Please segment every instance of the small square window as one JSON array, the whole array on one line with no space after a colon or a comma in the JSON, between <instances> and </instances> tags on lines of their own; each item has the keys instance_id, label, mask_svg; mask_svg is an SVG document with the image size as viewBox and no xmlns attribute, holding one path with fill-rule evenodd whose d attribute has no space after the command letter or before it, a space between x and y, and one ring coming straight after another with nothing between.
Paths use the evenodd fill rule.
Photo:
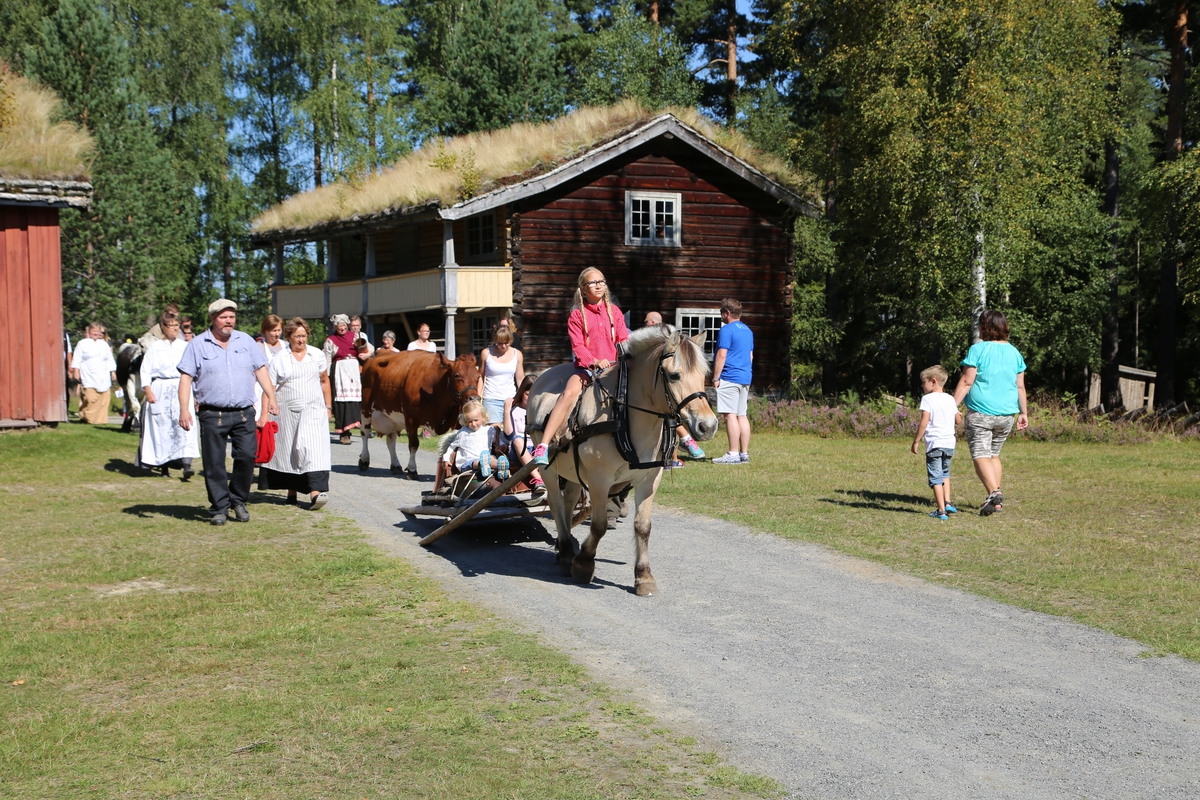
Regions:
<instances>
[{"instance_id":1,"label":"small square window","mask_svg":"<svg viewBox=\"0 0 1200 800\"><path fill-rule=\"evenodd\" d=\"M675 194L628 191L626 195L625 232L625 245L680 247L681 243L681 194Z\"/></svg>"},{"instance_id":2,"label":"small square window","mask_svg":"<svg viewBox=\"0 0 1200 800\"><path fill-rule=\"evenodd\" d=\"M493 332L498 322L498 317L494 315L476 315L471 317L471 344L472 352L477 354L492 343Z\"/></svg>"},{"instance_id":3,"label":"small square window","mask_svg":"<svg viewBox=\"0 0 1200 800\"><path fill-rule=\"evenodd\" d=\"M482 258L493 256L496 251L496 235L495 216L491 212L467 218L467 257Z\"/></svg>"},{"instance_id":4,"label":"small square window","mask_svg":"<svg viewBox=\"0 0 1200 800\"><path fill-rule=\"evenodd\" d=\"M704 345L705 356L711 361L715 356L716 350L717 336L722 325L719 309L682 308L676 310L676 328L682 333L690 337L704 331L708 333Z\"/></svg>"}]
</instances>

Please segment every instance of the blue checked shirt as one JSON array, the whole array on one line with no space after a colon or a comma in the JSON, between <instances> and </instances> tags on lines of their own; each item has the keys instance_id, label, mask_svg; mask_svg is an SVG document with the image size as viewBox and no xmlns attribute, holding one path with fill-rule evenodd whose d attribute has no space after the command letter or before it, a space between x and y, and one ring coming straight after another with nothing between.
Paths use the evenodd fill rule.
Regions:
<instances>
[{"instance_id":1,"label":"blue checked shirt","mask_svg":"<svg viewBox=\"0 0 1200 800\"><path fill-rule=\"evenodd\" d=\"M196 336L187 346L178 365L179 371L192 377L194 382L193 389L197 401L202 405L233 409L253 406L255 402L255 371L267 364L265 355L254 339L245 333L234 330L225 348L214 339L210 328Z\"/></svg>"}]
</instances>

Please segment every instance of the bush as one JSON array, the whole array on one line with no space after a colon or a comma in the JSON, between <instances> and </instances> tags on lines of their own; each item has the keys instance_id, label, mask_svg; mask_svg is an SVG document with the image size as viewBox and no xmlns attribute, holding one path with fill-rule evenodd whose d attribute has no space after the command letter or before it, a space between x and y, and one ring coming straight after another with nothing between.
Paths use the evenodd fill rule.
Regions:
<instances>
[{"instance_id":1,"label":"bush","mask_svg":"<svg viewBox=\"0 0 1200 800\"><path fill-rule=\"evenodd\" d=\"M888 399L860 401L854 397L835 403L813 403L803 400L787 400L773 401L756 398L750 401L748 413L753 429L814 435L824 438L882 438L911 439L915 434L921 415L912 400L900 404ZM1200 425L1193 425L1177 433L1171 425L1149 425L1142 421L1111 420L1106 417L1093 417L1072 406L1050 400L1030 401L1030 427L1021 433L1014 431L1013 437L1025 436L1035 441L1125 444L1136 444L1164 438L1200 441Z\"/></svg>"}]
</instances>

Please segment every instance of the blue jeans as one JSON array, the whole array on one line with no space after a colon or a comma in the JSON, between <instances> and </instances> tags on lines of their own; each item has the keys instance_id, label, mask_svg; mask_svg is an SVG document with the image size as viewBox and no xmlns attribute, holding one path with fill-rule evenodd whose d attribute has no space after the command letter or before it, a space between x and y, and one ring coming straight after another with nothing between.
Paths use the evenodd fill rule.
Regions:
<instances>
[{"instance_id":1,"label":"blue jeans","mask_svg":"<svg viewBox=\"0 0 1200 800\"><path fill-rule=\"evenodd\" d=\"M934 448L926 453L926 463L930 487L941 485L944 481L949 479L951 462L954 454L954 448Z\"/></svg>"}]
</instances>

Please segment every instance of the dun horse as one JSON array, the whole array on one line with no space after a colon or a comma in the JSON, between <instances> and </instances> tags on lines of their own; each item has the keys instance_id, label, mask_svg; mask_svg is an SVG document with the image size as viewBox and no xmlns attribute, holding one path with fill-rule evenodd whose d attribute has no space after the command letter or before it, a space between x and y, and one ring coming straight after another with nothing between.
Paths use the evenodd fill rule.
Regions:
<instances>
[{"instance_id":1,"label":"dun horse","mask_svg":"<svg viewBox=\"0 0 1200 800\"><path fill-rule=\"evenodd\" d=\"M637 330L626 343L628 364L627 411L615 409L612 400L618 393L618 368L609 369L581 394L577 416L583 426L606 420L614 422L614 416L627 413L629 438L636 453L636 461L645 465L657 461L656 467L639 469L632 467L611 433L596 434L578 442L564 440L549 467L544 467L549 504L557 528L556 557L561 570L583 584L593 580L597 546L607 530L606 498L632 485L636 507L634 525L636 539L635 592L639 595L652 595L658 590L649 565L648 547L653 499L661 480L664 438L679 418L685 423L694 438L703 442L713 437L719 425L704 395L704 382L709 370L703 351L704 333L690 339L662 325ZM549 369L537 379L528 402L530 420L545 420L573 370L572 364ZM570 529L573 511L584 486L590 493L592 508L591 531L578 552ZM554 432L531 431L535 441L551 437Z\"/></svg>"}]
</instances>

